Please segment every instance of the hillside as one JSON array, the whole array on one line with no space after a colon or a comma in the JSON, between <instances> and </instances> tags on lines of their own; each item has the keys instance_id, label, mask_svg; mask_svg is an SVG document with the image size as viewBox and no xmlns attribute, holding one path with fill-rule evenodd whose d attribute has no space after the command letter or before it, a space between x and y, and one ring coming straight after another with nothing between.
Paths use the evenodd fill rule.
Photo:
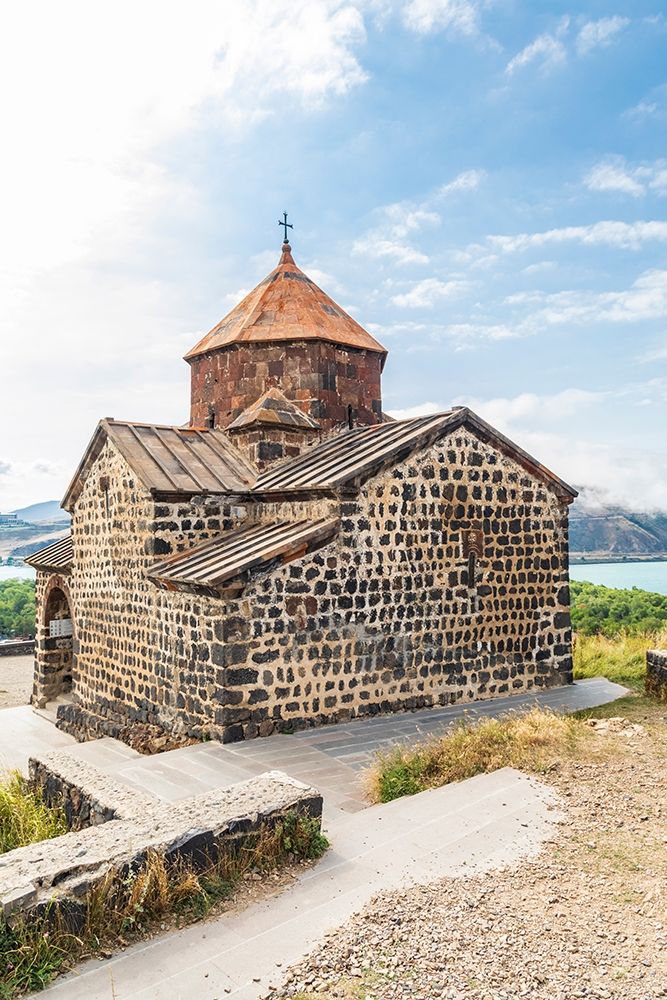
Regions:
<instances>
[{"instance_id":1,"label":"hillside","mask_svg":"<svg viewBox=\"0 0 667 1000\"><path fill-rule=\"evenodd\" d=\"M667 558L667 512L634 512L615 506L609 506L591 501L590 495L585 495L572 505L570 513L570 548L572 560L587 558L617 559L628 557L636 559Z\"/></svg>"},{"instance_id":2,"label":"hillside","mask_svg":"<svg viewBox=\"0 0 667 1000\"><path fill-rule=\"evenodd\" d=\"M59 501L51 500L52 501L39 502L17 510L13 511L21 520L34 524L41 523L70 522L70 515L60 507Z\"/></svg>"}]
</instances>

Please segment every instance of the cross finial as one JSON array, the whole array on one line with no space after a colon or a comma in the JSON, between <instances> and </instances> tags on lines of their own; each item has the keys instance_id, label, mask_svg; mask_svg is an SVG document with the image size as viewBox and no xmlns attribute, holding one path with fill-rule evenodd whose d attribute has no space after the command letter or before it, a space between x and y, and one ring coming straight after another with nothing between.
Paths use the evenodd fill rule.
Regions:
<instances>
[{"instance_id":1,"label":"cross finial","mask_svg":"<svg viewBox=\"0 0 667 1000\"><path fill-rule=\"evenodd\" d=\"M287 243L288 239L287 228L293 228L293 225L287 222L287 212L283 212L283 220L278 222L278 225L284 228L284 242Z\"/></svg>"}]
</instances>

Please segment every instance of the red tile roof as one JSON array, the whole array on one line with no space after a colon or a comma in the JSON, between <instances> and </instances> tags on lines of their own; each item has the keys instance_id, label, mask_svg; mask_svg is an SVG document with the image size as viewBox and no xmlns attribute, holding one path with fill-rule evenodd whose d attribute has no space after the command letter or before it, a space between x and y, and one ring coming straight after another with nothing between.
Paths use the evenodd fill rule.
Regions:
<instances>
[{"instance_id":1,"label":"red tile roof","mask_svg":"<svg viewBox=\"0 0 667 1000\"><path fill-rule=\"evenodd\" d=\"M313 282L294 262L289 244L283 244L283 252L278 266L225 317L185 356L186 360L236 343L322 340L386 355L387 350Z\"/></svg>"}]
</instances>

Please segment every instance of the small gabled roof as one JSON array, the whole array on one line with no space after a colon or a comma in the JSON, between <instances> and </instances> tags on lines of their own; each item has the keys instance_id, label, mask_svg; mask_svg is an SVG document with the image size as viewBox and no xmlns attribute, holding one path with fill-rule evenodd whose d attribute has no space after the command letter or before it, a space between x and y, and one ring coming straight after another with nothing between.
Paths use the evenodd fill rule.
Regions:
<instances>
[{"instance_id":1,"label":"small gabled roof","mask_svg":"<svg viewBox=\"0 0 667 1000\"><path fill-rule=\"evenodd\" d=\"M318 445L313 446L298 456L262 472L255 482L254 491L267 493L343 487L355 488L382 468L396 463L464 425L514 459L537 477L548 482L567 498L572 499L578 495L576 491L517 445L504 436L466 407L457 407L438 414L374 425L341 433Z\"/></svg>"},{"instance_id":2,"label":"small gabled roof","mask_svg":"<svg viewBox=\"0 0 667 1000\"><path fill-rule=\"evenodd\" d=\"M224 432L216 429L205 429L118 421L107 417L100 422L62 502L63 508L70 510L82 489L89 471L108 438L112 441L145 488L155 496L190 496L209 493L235 493L248 491L256 476L256 470L228 439Z\"/></svg>"},{"instance_id":3,"label":"small gabled roof","mask_svg":"<svg viewBox=\"0 0 667 1000\"><path fill-rule=\"evenodd\" d=\"M284 243L278 266L184 356L188 362L199 355L235 344L253 342L258 343L315 340L321 340L378 353L385 357L388 352L381 344L323 291L294 263L289 243Z\"/></svg>"},{"instance_id":4,"label":"small gabled roof","mask_svg":"<svg viewBox=\"0 0 667 1000\"><path fill-rule=\"evenodd\" d=\"M271 427L278 427L289 430L317 430L320 426L317 422L287 398L277 387L271 388L245 410L232 422L228 425L227 430L247 429L260 425Z\"/></svg>"},{"instance_id":5,"label":"small gabled roof","mask_svg":"<svg viewBox=\"0 0 667 1000\"><path fill-rule=\"evenodd\" d=\"M339 522L336 518L313 521L283 522L257 525L225 531L217 538L195 546L191 549L171 556L153 565L147 572L149 578L165 589L199 588L214 592L240 579L247 580L250 574L263 571L278 563L284 563L300 557L331 540L337 532Z\"/></svg>"},{"instance_id":6,"label":"small gabled roof","mask_svg":"<svg viewBox=\"0 0 667 1000\"><path fill-rule=\"evenodd\" d=\"M73 558L73 547L71 533L56 541L24 558L26 563L36 569L43 570L57 571L65 573L69 571Z\"/></svg>"}]
</instances>

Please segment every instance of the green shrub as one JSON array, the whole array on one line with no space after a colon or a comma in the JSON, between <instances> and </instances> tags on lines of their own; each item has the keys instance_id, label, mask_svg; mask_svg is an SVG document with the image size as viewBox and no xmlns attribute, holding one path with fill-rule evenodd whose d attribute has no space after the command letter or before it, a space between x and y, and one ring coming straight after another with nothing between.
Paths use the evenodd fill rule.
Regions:
<instances>
[{"instance_id":1,"label":"green shrub","mask_svg":"<svg viewBox=\"0 0 667 1000\"><path fill-rule=\"evenodd\" d=\"M572 626L579 635L593 635L598 634L612 637L620 633L637 634L656 632L667 627L667 596L634 588L621 590L581 581L572 581L570 585Z\"/></svg>"},{"instance_id":2,"label":"green shrub","mask_svg":"<svg viewBox=\"0 0 667 1000\"><path fill-rule=\"evenodd\" d=\"M35 635L35 584L33 580L11 578L7 580L0 581L0 638L28 637L33 639Z\"/></svg>"}]
</instances>

